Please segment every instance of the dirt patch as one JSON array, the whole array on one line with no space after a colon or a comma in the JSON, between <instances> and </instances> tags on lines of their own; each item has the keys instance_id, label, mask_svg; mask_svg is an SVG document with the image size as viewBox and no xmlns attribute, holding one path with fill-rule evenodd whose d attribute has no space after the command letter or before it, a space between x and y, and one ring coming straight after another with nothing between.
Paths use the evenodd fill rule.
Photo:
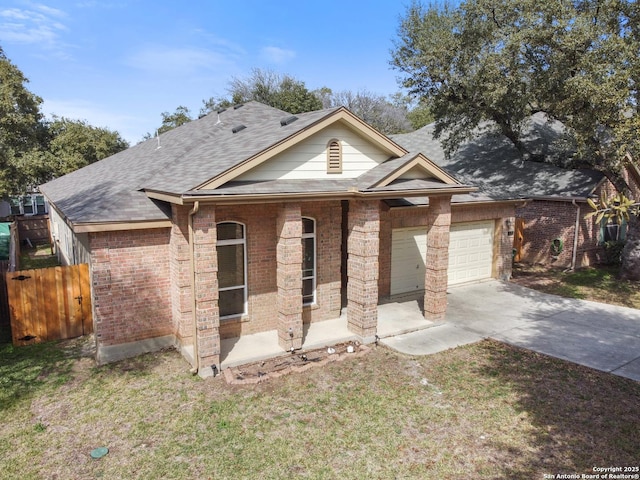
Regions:
<instances>
[{"instance_id":1,"label":"dirt patch","mask_svg":"<svg viewBox=\"0 0 640 480\"><path fill-rule=\"evenodd\" d=\"M526 287L534 289L546 289L558 283L558 281L548 274L542 273L537 274L529 275L514 275L511 280L513 284L514 283Z\"/></svg>"},{"instance_id":2,"label":"dirt patch","mask_svg":"<svg viewBox=\"0 0 640 480\"><path fill-rule=\"evenodd\" d=\"M358 342L339 343L333 346L304 351L302 350L285 355L230 368L224 370L224 377L228 384L253 384L260 383L273 378L277 378L292 372L303 372L316 367L320 367L332 362L338 362L353 357L359 357L369 352L371 348Z\"/></svg>"}]
</instances>

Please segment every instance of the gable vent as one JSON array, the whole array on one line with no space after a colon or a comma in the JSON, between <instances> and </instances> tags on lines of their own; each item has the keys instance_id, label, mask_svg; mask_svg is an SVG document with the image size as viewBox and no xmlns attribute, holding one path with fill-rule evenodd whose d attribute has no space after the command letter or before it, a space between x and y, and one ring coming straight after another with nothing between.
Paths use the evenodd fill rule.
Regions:
<instances>
[{"instance_id":1,"label":"gable vent","mask_svg":"<svg viewBox=\"0 0 640 480\"><path fill-rule=\"evenodd\" d=\"M285 126L290 124L294 122L299 118L295 116L288 116L290 117L286 117L280 120L280 124L281 126Z\"/></svg>"},{"instance_id":2,"label":"gable vent","mask_svg":"<svg viewBox=\"0 0 640 480\"><path fill-rule=\"evenodd\" d=\"M327 173L342 173L342 150L341 145L339 141L334 139L330 141L327 147Z\"/></svg>"},{"instance_id":3,"label":"gable vent","mask_svg":"<svg viewBox=\"0 0 640 480\"><path fill-rule=\"evenodd\" d=\"M240 131L245 129L246 127L246 126L241 124L232 128L232 133L238 133Z\"/></svg>"}]
</instances>

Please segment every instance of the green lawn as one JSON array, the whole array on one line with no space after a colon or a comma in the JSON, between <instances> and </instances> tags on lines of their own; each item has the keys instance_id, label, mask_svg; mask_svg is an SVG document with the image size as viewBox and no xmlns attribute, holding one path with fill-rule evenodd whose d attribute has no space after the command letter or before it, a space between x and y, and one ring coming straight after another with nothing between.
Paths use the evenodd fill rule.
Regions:
<instances>
[{"instance_id":1,"label":"green lawn","mask_svg":"<svg viewBox=\"0 0 640 480\"><path fill-rule=\"evenodd\" d=\"M600 266L596 268L584 268L573 271L568 271L546 267L518 264L514 266L512 282L541 291L566 297L588 300L640 309L640 282L623 281L618 278L618 267L612 266Z\"/></svg>"},{"instance_id":2,"label":"green lawn","mask_svg":"<svg viewBox=\"0 0 640 480\"><path fill-rule=\"evenodd\" d=\"M31 248L25 248L21 251L19 264L20 270L45 268L59 266L60 264L56 256L51 253L51 246L47 244L48 245L38 245Z\"/></svg>"},{"instance_id":3,"label":"green lawn","mask_svg":"<svg viewBox=\"0 0 640 480\"><path fill-rule=\"evenodd\" d=\"M543 478L543 474L589 473L594 466L637 465L640 452L639 383L490 341L425 357L409 357L378 346L366 355L250 386L228 386L221 377L204 381L188 374L188 366L174 350L151 354L99 368L81 354L82 340L17 348L0 345L0 478L210 479L362 479ZM107 446L110 452L99 461L89 458L92 448Z\"/></svg>"}]
</instances>

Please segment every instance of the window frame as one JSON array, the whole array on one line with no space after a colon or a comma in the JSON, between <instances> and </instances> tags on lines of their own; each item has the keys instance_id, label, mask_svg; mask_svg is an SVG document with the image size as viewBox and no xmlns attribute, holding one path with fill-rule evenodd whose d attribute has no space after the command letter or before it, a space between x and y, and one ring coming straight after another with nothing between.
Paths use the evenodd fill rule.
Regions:
<instances>
[{"instance_id":1,"label":"window frame","mask_svg":"<svg viewBox=\"0 0 640 480\"><path fill-rule=\"evenodd\" d=\"M301 237L302 245L302 252L303 258L301 267L302 271L302 284L304 285L304 280L312 280L312 300L309 302L305 302L304 287L302 294L303 302L303 306L311 306L317 304L317 223L315 219L307 216L302 216L303 230ZM312 275L304 276L304 260L305 244L304 240L310 238L313 240L313 262ZM309 220L312 222L313 230L311 233L304 233L304 220Z\"/></svg>"},{"instance_id":2,"label":"window frame","mask_svg":"<svg viewBox=\"0 0 640 480\"><path fill-rule=\"evenodd\" d=\"M622 223L617 223L617 218L605 218L600 221L599 244L603 245L608 242L625 242L627 233L628 225L625 219L622 219ZM607 231L608 226L616 226L616 237L618 238L612 239L613 238L606 239L609 235Z\"/></svg>"},{"instance_id":3,"label":"window frame","mask_svg":"<svg viewBox=\"0 0 640 480\"><path fill-rule=\"evenodd\" d=\"M33 196L34 215L43 215L47 213L46 202L44 196L45 195L37 194Z\"/></svg>"},{"instance_id":4,"label":"window frame","mask_svg":"<svg viewBox=\"0 0 640 480\"><path fill-rule=\"evenodd\" d=\"M21 197L21 206L22 214L26 216L31 216L35 215L34 198L32 195L25 195ZM28 207L30 210L29 212L27 209Z\"/></svg>"},{"instance_id":5,"label":"window frame","mask_svg":"<svg viewBox=\"0 0 640 480\"><path fill-rule=\"evenodd\" d=\"M23 211L22 206L22 198L20 197L10 197L8 201L10 206L10 214L13 215L22 215Z\"/></svg>"},{"instance_id":6,"label":"window frame","mask_svg":"<svg viewBox=\"0 0 640 480\"><path fill-rule=\"evenodd\" d=\"M247 257L247 228L245 223L233 221L216 222L216 229L223 224L229 224L242 225L243 238L219 240L216 237L216 252L217 260L219 255L218 246L242 245L243 249L243 277L244 281L243 285L239 285L228 287L220 287L218 281L218 305L220 305L220 292L243 289L243 308L242 312L225 315L220 315L220 321L241 317L248 314L248 280ZM218 259L218 276L219 278L220 264Z\"/></svg>"}]
</instances>

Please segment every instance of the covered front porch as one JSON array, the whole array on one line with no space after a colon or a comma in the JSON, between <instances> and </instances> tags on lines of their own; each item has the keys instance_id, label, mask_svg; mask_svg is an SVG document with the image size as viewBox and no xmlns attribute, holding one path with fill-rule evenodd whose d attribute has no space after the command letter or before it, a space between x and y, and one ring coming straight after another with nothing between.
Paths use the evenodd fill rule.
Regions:
<instances>
[{"instance_id":1,"label":"covered front porch","mask_svg":"<svg viewBox=\"0 0 640 480\"><path fill-rule=\"evenodd\" d=\"M378 316L377 337L383 338L428 328L440 323L425 319L422 306L422 296L406 295L391 298L386 300L377 307ZM278 331L275 329L259 333L221 340L221 351L220 356L222 369L228 368L287 354L278 341ZM342 315L338 318L319 322L304 324L301 351L330 346L340 343L352 341L359 341L360 337L349 330L347 326L346 309L343 309Z\"/></svg>"}]
</instances>

